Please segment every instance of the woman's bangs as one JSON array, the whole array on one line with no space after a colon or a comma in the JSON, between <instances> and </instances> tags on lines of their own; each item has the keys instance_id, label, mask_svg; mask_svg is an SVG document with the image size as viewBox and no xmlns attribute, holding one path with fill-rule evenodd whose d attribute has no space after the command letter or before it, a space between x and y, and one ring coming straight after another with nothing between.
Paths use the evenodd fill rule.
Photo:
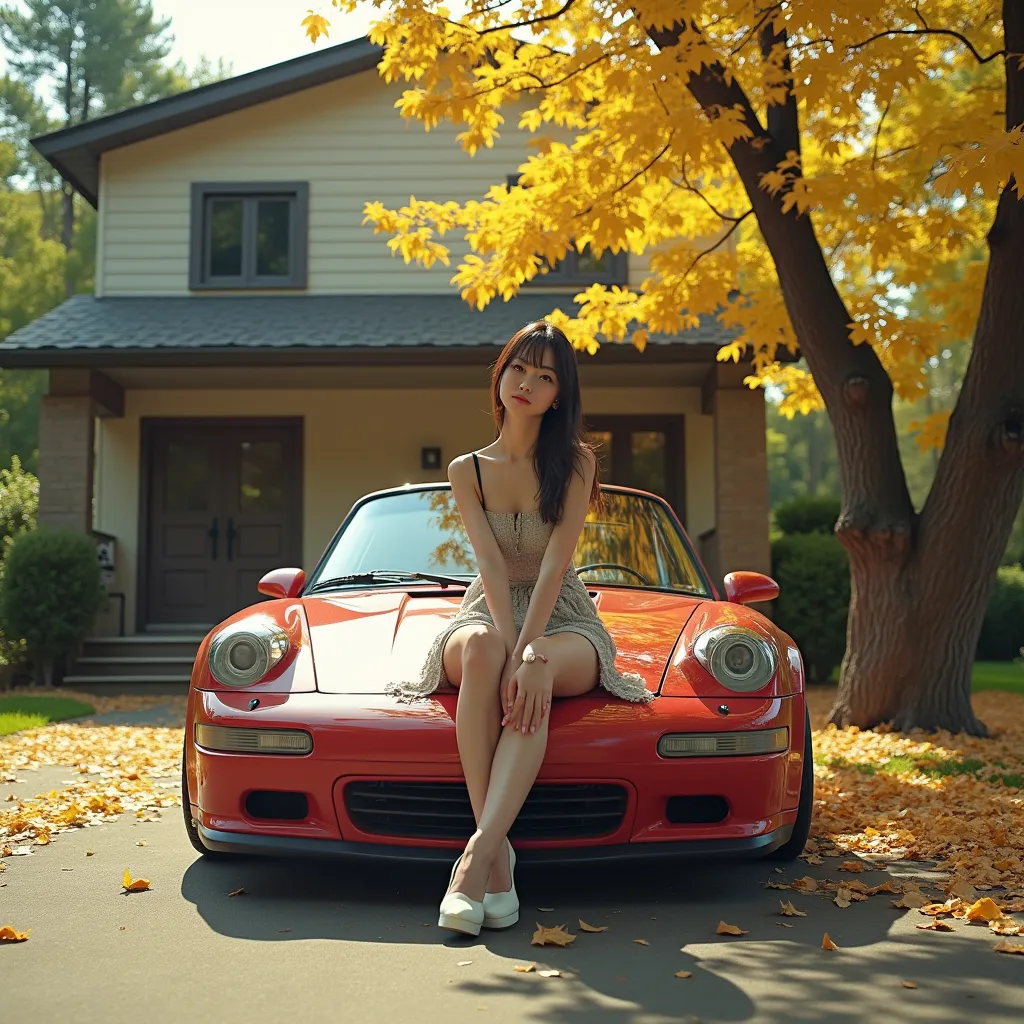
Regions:
<instances>
[{"instance_id":1,"label":"woman's bangs","mask_svg":"<svg viewBox=\"0 0 1024 1024\"><path fill-rule=\"evenodd\" d=\"M545 349L549 347L555 348L541 331L530 334L520 340L509 359L509 363L515 360L521 360L539 368L543 365Z\"/></svg>"}]
</instances>

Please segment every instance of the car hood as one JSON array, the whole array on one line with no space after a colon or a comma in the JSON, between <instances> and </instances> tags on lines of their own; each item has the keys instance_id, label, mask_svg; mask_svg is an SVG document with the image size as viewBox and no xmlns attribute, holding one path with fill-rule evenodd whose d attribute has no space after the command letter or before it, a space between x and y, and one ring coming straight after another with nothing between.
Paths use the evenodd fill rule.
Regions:
<instances>
[{"instance_id":1,"label":"car hood","mask_svg":"<svg viewBox=\"0 0 1024 1024\"><path fill-rule=\"evenodd\" d=\"M417 679L431 643L457 612L461 599L461 592L448 596L438 590L410 589L324 595L304 600L315 667L317 690L332 693L382 693L389 682ZM598 612L618 650L617 667L620 671L641 673L649 690L657 691L683 626L701 599L682 595L611 589L590 591Z\"/></svg>"}]
</instances>

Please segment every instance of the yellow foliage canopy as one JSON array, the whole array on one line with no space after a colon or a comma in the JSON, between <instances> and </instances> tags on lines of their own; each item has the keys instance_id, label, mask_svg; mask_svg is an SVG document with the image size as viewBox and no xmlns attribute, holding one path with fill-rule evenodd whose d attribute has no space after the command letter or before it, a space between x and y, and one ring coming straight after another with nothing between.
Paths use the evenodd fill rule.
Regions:
<instances>
[{"instance_id":1,"label":"yellow foliage canopy","mask_svg":"<svg viewBox=\"0 0 1024 1024\"><path fill-rule=\"evenodd\" d=\"M788 210L810 216L834 281L849 313L851 341L873 346L901 398L919 398L927 384L922 366L948 343L973 336L983 282L984 238L1000 191L1013 175L1024 190L1023 132L1004 130L1003 32L997 0L847 0L797 0L768 7L741 0L520 0L512 3L472 0L459 17L434 0L372 0L381 13L370 38L386 47L379 71L387 81L409 83L397 105L403 117L419 119L427 130L447 119L464 128L457 137L468 155L494 144L508 117L534 137L517 186L495 185L483 197L463 203L411 201L397 210L369 202L364 217L407 262L448 264L447 235L460 232L472 246L451 279L471 306L509 298L572 247L651 254L649 273L636 289L594 284L574 298L582 307L575 318L557 309L552 317L579 348L594 352L599 338L644 347L651 332L672 334L696 327L699 317L716 317L735 337L718 358L738 360L748 345L755 354L751 387L773 382L785 390L787 416L821 405L811 377L777 361L799 347L779 290L778 274L727 148L752 133L739 107L702 108L687 89L688 75L719 64L724 83L739 83L762 125L786 104L790 86L799 113L800 141L759 183ZM689 25L678 45L659 52L649 35L674 23ZM921 425L921 443L941 440L943 423ZM305 23L313 40L328 28L325 19L311 14ZM927 285L926 312L910 315L907 305ZM353 12L362 0L332 0L340 12Z\"/></svg>"}]
</instances>

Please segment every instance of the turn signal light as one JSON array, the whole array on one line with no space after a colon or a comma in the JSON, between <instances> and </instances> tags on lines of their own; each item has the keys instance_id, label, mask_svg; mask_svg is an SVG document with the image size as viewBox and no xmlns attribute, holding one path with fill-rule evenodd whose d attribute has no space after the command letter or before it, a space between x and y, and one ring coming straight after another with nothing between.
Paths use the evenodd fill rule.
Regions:
<instances>
[{"instance_id":1,"label":"turn signal light","mask_svg":"<svg viewBox=\"0 0 1024 1024\"><path fill-rule=\"evenodd\" d=\"M764 730L736 732L695 733L685 734L666 734L658 740L657 753L663 757L685 757L743 755L754 755L780 752L788 749L788 726Z\"/></svg>"},{"instance_id":2,"label":"turn signal light","mask_svg":"<svg viewBox=\"0 0 1024 1024\"><path fill-rule=\"evenodd\" d=\"M309 754L313 748L312 735L302 730L272 729L220 726L196 722L194 729L195 744L211 750L259 754Z\"/></svg>"}]
</instances>

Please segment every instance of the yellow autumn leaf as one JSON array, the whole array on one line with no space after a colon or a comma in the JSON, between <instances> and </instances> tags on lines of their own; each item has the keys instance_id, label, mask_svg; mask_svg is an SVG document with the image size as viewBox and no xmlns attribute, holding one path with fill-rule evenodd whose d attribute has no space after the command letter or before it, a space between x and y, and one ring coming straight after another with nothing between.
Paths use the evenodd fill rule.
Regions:
<instances>
[{"instance_id":1,"label":"yellow autumn leaf","mask_svg":"<svg viewBox=\"0 0 1024 1024\"><path fill-rule=\"evenodd\" d=\"M19 942L27 940L30 929L26 929L24 932L18 931L10 925L0 926L0 942Z\"/></svg>"},{"instance_id":2,"label":"yellow autumn leaf","mask_svg":"<svg viewBox=\"0 0 1024 1024\"><path fill-rule=\"evenodd\" d=\"M749 933L749 930L744 930L735 925L726 923L724 920L720 920L716 929L716 934L725 935L744 935Z\"/></svg>"},{"instance_id":3,"label":"yellow autumn leaf","mask_svg":"<svg viewBox=\"0 0 1024 1024\"><path fill-rule=\"evenodd\" d=\"M132 879L129 869L125 868L122 885L126 891L144 891L150 889L150 882L145 879Z\"/></svg>"},{"instance_id":4,"label":"yellow autumn leaf","mask_svg":"<svg viewBox=\"0 0 1024 1024\"><path fill-rule=\"evenodd\" d=\"M968 921L982 921L989 922L997 920L1003 917L1002 909L989 897L983 897L968 907L965 916Z\"/></svg>"},{"instance_id":5,"label":"yellow autumn leaf","mask_svg":"<svg viewBox=\"0 0 1024 1024\"><path fill-rule=\"evenodd\" d=\"M1014 936L1020 934L1024 926L1007 917L1003 917L989 922L989 928L994 934Z\"/></svg>"},{"instance_id":6,"label":"yellow autumn leaf","mask_svg":"<svg viewBox=\"0 0 1024 1024\"><path fill-rule=\"evenodd\" d=\"M1024 944L1010 942L1008 939L1003 939L993 946L993 951L1012 954L1024 955Z\"/></svg>"},{"instance_id":7,"label":"yellow autumn leaf","mask_svg":"<svg viewBox=\"0 0 1024 1024\"><path fill-rule=\"evenodd\" d=\"M914 927L919 930L928 930L946 932L951 932L954 930L951 924L938 918L934 918L926 924L918 924Z\"/></svg>"},{"instance_id":8,"label":"yellow autumn leaf","mask_svg":"<svg viewBox=\"0 0 1024 1024\"><path fill-rule=\"evenodd\" d=\"M648 946L651 944L647 940L640 938L632 940L634 943L639 944L644 946Z\"/></svg>"},{"instance_id":9,"label":"yellow autumn leaf","mask_svg":"<svg viewBox=\"0 0 1024 1024\"><path fill-rule=\"evenodd\" d=\"M536 962L531 962L527 964L517 965L513 966L514 971L521 973L528 973L534 971L536 967Z\"/></svg>"},{"instance_id":10,"label":"yellow autumn leaf","mask_svg":"<svg viewBox=\"0 0 1024 1024\"><path fill-rule=\"evenodd\" d=\"M301 24L305 32L311 43L315 44L322 34L325 38L329 38L329 23L325 17L316 13L310 9L306 17L302 20Z\"/></svg>"},{"instance_id":11,"label":"yellow autumn leaf","mask_svg":"<svg viewBox=\"0 0 1024 1024\"><path fill-rule=\"evenodd\" d=\"M919 893L911 891L904 893L900 900L891 902L893 906L899 908L920 908L929 904L930 902L926 897Z\"/></svg>"},{"instance_id":12,"label":"yellow autumn leaf","mask_svg":"<svg viewBox=\"0 0 1024 1024\"><path fill-rule=\"evenodd\" d=\"M864 866L862 862L853 860L845 860L839 866L839 870L853 872L861 872L864 870Z\"/></svg>"},{"instance_id":13,"label":"yellow autumn leaf","mask_svg":"<svg viewBox=\"0 0 1024 1024\"><path fill-rule=\"evenodd\" d=\"M780 901L780 913L785 916L807 916L806 912L801 911L795 908L794 904L790 901Z\"/></svg>"},{"instance_id":14,"label":"yellow autumn leaf","mask_svg":"<svg viewBox=\"0 0 1024 1024\"><path fill-rule=\"evenodd\" d=\"M833 901L835 904L841 908L846 908L850 906L852 893L847 889L840 887L837 891Z\"/></svg>"},{"instance_id":15,"label":"yellow autumn leaf","mask_svg":"<svg viewBox=\"0 0 1024 1024\"><path fill-rule=\"evenodd\" d=\"M791 883L791 888L806 892L813 892L818 890L819 886L818 881L811 876L805 876Z\"/></svg>"},{"instance_id":16,"label":"yellow autumn leaf","mask_svg":"<svg viewBox=\"0 0 1024 1024\"><path fill-rule=\"evenodd\" d=\"M574 941L576 936L567 932L564 924L553 927L546 927L537 922L535 931L531 939L531 944L540 946L549 945L568 946Z\"/></svg>"},{"instance_id":17,"label":"yellow autumn leaf","mask_svg":"<svg viewBox=\"0 0 1024 1024\"><path fill-rule=\"evenodd\" d=\"M581 930L585 932L599 933L608 930L609 926L594 926L587 923L580 918L578 922Z\"/></svg>"},{"instance_id":18,"label":"yellow autumn leaf","mask_svg":"<svg viewBox=\"0 0 1024 1024\"><path fill-rule=\"evenodd\" d=\"M692 972L682 970L674 972L674 976L677 978L684 979L692 977Z\"/></svg>"},{"instance_id":19,"label":"yellow autumn leaf","mask_svg":"<svg viewBox=\"0 0 1024 1024\"><path fill-rule=\"evenodd\" d=\"M840 948L837 944L833 943L827 932L823 934L822 947L823 950L834 950Z\"/></svg>"},{"instance_id":20,"label":"yellow autumn leaf","mask_svg":"<svg viewBox=\"0 0 1024 1024\"><path fill-rule=\"evenodd\" d=\"M914 989L918 988L918 984L911 980L906 979L902 979L900 983L902 987L910 989Z\"/></svg>"}]
</instances>

